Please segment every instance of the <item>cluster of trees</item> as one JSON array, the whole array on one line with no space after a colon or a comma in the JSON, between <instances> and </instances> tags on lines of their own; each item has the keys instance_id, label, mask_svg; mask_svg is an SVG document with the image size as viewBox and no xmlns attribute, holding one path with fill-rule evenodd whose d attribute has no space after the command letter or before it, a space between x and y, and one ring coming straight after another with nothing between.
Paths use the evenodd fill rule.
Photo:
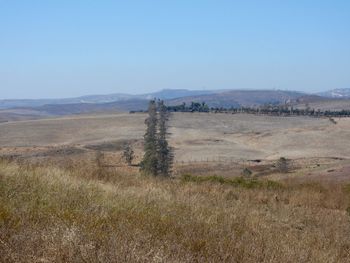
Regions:
<instances>
[{"instance_id":1,"label":"cluster of trees","mask_svg":"<svg viewBox=\"0 0 350 263\"><path fill-rule=\"evenodd\" d=\"M173 152L167 141L167 130L168 128L167 123L169 119L169 113L163 101L158 100L158 102L151 100L149 104L148 111L148 117L145 122L147 127L146 132L144 136L144 156L142 161L140 164L140 168L143 173L156 176L162 176L167 177L171 175L171 171L173 160Z\"/></svg>"},{"instance_id":2,"label":"cluster of trees","mask_svg":"<svg viewBox=\"0 0 350 263\"><path fill-rule=\"evenodd\" d=\"M186 105L185 101L183 104L174 106L167 106L167 110L170 112L209 112L210 110L209 106L204 102L200 103L196 102L191 102L191 104L190 105Z\"/></svg>"},{"instance_id":3,"label":"cluster of trees","mask_svg":"<svg viewBox=\"0 0 350 263\"><path fill-rule=\"evenodd\" d=\"M326 117L350 117L350 110L346 110L334 111L327 110L323 111L319 109L318 110L312 109L307 105L304 109L294 108L293 106L285 105L277 105L269 104L258 107L239 107L241 108L233 107L228 108L222 107L210 107L204 102L201 103L193 102L187 106L186 103L180 105L172 106L167 106L168 111L173 112L203 112L226 113L241 113L260 114L280 116L303 116Z\"/></svg>"},{"instance_id":4,"label":"cluster of trees","mask_svg":"<svg viewBox=\"0 0 350 263\"><path fill-rule=\"evenodd\" d=\"M232 109L221 111L215 111L218 112L223 112L242 113L246 113L259 114L279 116L302 116L323 117L350 117L350 110L333 111L327 110L324 111L319 109L317 110L308 108L302 109L290 107L286 106L287 107L281 106L272 106L274 107L268 106L270 107L262 107L256 108L244 107L236 109Z\"/></svg>"},{"instance_id":5,"label":"cluster of trees","mask_svg":"<svg viewBox=\"0 0 350 263\"><path fill-rule=\"evenodd\" d=\"M260 107L256 108L247 107L233 110L236 112L243 112L259 114L273 115L282 116L305 116L324 117L322 116L329 117L333 116L336 117L340 117L344 116L345 117L350 116L350 110L335 111L315 109L311 108L306 104L304 109L302 109L287 105L264 105Z\"/></svg>"}]
</instances>

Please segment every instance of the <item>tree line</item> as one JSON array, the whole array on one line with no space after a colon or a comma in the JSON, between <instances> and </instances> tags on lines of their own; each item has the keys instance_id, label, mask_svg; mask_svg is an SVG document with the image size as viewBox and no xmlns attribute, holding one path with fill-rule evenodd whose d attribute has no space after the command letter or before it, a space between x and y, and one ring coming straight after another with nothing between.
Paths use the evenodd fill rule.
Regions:
<instances>
[{"instance_id":1,"label":"tree line","mask_svg":"<svg viewBox=\"0 0 350 263\"><path fill-rule=\"evenodd\" d=\"M304 109L296 108L292 106L286 105L276 105L268 104L258 107L210 107L204 102L200 103L196 102L191 102L188 106L185 102L180 105L171 106L167 106L167 110L170 112L202 112L225 113L242 113L259 114L279 116L302 116L325 117L350 117L350 110L327 110L313 109L306 105Z\"/></svg>"}]
</instances>

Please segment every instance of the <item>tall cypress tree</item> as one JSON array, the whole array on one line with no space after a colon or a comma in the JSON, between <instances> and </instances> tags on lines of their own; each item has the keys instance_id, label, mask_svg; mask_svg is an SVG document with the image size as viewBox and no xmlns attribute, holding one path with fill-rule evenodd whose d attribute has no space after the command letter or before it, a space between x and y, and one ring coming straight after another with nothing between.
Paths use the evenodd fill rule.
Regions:
<instances>
[{"instance_id":1,"label":"tall cypress tree","mask_svg":"<svg viewBox=\"0 0 350 263\"><path fill-rule=\"evenodd\" d=\"M158 123L157 114L157 106L155 100L150 100L148 108L148 117L145 122L147 127L146 132L144 136L144 155L143 159L141 163L141 171L146 174L157 176L158 174L158 158L157 127L157 121Z\"/></svg>"},{"instance_id":2,"label":"tall cypress tree","mask_svg":"<svg viewBox=\"0 0 350 263\"><path fill-rule=\"evenodd\" d=\"M168 129L167 123L169 118L169 114L167 110L167 107L165 106L163 101L158 101L159 117L158 123L159 129L157 138L158 150L158 174L165 177L170 176L172 164L173 162L173 154L171 149L168 144L167 139L167 127Z\"/></svg>"}]
</instances>

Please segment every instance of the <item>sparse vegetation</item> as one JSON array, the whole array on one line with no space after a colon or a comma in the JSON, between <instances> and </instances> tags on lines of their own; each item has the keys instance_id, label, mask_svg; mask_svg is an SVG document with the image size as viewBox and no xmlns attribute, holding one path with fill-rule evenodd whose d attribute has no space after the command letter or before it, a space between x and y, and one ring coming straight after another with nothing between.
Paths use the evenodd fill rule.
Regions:
<instances>
[{"instance_id":1,"label":"sparse vegetation","mask_svg":"<svg viewBox=\"0 0 350 263\"><path fill-rule=\"evenodd\" d=\"M246 178L250 178L252 175L252 171L250 169L246 168L244 168L242 172L242 176Z\"/></svg>"},{"instance_id":2,"label":"sparse vegetation","mask_svg":"<svg viewBox=\"0 0 350 263\"><path fill-rule=\"evenodd\" d=\"M134 151L130 143L126 143L123 148L123 157L126 162L129 166L132 165L132 162L134 158Z\"/></svg>"},{"instance_id":3,"label":"sparse vegetation","mask_svg":"<svg viewBox=\"0 0 350 263\"><path fill-rule=\"evenodd\" d=\"M145 114L124 114L91 116L2 124L1 153L4 158L0 165L0 262L284 262L349 262L350 226L349 221L350 193L348 185L349 150L343 142L348 138L349 122L346 118L339 120L338 125L331 128L328 119L302 118L278 118L265 116L194 113L175 113L172 118L171 142L176 148L178 158L174 164L172 179L165 180L160 176L141 176L136 165L126 166L120 158L123 152L123 145L130 142L135 152L135 164L142 160L142 152ZM289 172L282 175L277 170L275 161L270 159L277 153L281 156L288 156ZM160 116L158 111L156 140L159 140ZM252 177L241 174L245 167L253 172ZM317 153L312 142L306 145L304 141L317 142ZM104 154L103 158L98 158L98 151Z\"/></svg>"},{"instance_id":4,"label":"sparse vegetation","mask_svg":"<svg viewBox=\"0 0 350 263\"><path fill-rule=\"evenodd\" d=\"M329 121L334 124L337 124L336 120L334 118L330 117L329 116Z\"/></svg>"},{"instance_id":5,"label":"sparse vegetation","mask_svg":"<svg viewBox=\"0 0 350 263\"><path fill-rule=\"evenodd\" d=\"M0 263L263 263L350 263L350 1L117 1L31 1L0 1Z\"/></svg>"},{"instance_id":6,"label":"sparse vegetation","mask_svg":"<svg viewBox=\"0 0 350 263\"><path fill-rule=\"evenodd\" d=\"M289 164L288 160L284 157L280 157L276 164L276 167L279 172L283 173L287 173L289 170Z\"/></svg>"}]
</instances>

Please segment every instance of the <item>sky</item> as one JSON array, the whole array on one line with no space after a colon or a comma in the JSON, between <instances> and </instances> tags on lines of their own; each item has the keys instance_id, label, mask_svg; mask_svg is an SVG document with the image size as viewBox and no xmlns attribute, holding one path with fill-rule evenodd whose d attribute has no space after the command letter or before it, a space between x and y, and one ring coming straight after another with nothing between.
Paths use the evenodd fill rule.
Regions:
<instances>
[{"instance_id":1,"label":"sky","mask_svg":"<svg viewBox=\"0 0 350 263\"><path fill-rule=\"evenodd\" d=\"M164 89L278 89L314 92L337 88L350 88L350 1L346 0L279 0L240 0L130 0L126 1L54 0L0 0L0 99L21 98L59 98L93 94L126 93L139 94Z\"/></svg>"}]
</instances>

